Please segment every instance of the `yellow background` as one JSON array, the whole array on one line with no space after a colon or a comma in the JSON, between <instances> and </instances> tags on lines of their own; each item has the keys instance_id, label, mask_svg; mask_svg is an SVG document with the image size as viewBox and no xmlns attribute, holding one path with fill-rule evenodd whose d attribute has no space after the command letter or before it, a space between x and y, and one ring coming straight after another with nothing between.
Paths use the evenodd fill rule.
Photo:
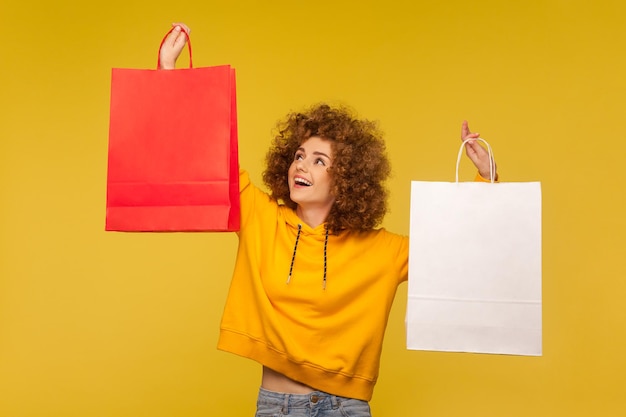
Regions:
<instances>
[{"instance_id":1,"label":"yellow background","mask_svg":"<svg viewBox=\"0 0 626 417\"><path fill-rule=\"evenodd\" d=\"M543 257L544 356L528 357L406 351L404 338L405 284L399 291L387 331L381 373L372 404L374 416L625 416L626 280L626 126L626 7L622 1L349 1L111 1L2 1L0 12L0 417L148 416L252 416L261 372L257 364L214 349L237 243L235 234L129 234L104 232L110 68L154 68L160 40L174 20L191 25L195 66L231 64L237 68L241 163L258 183L274 122L288 111L321 101L350 104L361 116L378 120L386 133L393 169L391 209L384 226L398 233L408 234L410 179L453 181L460 124L464 118L492 144L503 180L543 182ZM464 162L462 179L471 180L474 171Z\"/></svg>"}]
</instances>

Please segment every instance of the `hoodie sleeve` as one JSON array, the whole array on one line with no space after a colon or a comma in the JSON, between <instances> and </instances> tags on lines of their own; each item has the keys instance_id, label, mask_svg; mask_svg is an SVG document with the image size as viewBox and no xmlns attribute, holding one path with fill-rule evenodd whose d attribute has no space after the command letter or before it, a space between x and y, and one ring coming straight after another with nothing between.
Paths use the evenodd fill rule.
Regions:
<instances>
[{"instance_id":1,"label":"hoodie sleeve","mask_svg":"<svg viewBox=\"0 0 626 417\"><path fill-rule=\"evenodd\" d=\"M246 170L240 169L239 181L241 213L240 212L241 228L242 229L246 228L252 220L252 218L255 214L267 209L274 210L275 205L269 195L258 188L251 181L248 173Z\"/></svg>"},{"instance_id":2,"label":"hoodie sleeve","mask_svg":"<svg viewBox=\"0 0 626 417\"><path fill-rule=\"evenodd\" d=\"M398 266L400 273L400 282L408 281L408 269L409 247L409 238L406 236L397 236L400 240L399 250L397 257Z\"/></svg>"}]
</instances>

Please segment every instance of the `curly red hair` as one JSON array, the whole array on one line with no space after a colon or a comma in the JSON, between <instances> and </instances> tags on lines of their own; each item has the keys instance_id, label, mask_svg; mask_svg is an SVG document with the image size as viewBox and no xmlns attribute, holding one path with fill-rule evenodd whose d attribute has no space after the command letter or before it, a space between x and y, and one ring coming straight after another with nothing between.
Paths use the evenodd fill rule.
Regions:
<instances>
[{"instance_id":1,"label":"curly red hair","mask_svg":"<svg viewBox=\"0 0 626 417\"><path fill-rule=\"evenodd\" d=\"M370 230L379 225L387 211L387 190L384 184L391 172L382 133L375 122L356 118L351 110L343 106L333 107L326 104L318 104L302 112L292 112L277 124L277 133L266 156L266 168L263 174L263 181L268 187L272 197L295 209L297 204L291 200L287 178L288 170L300 145L310 137L315 136L330 141L333 153L332 164L328 169L332 179L331 193L336 199L325 222L330 232L336 233L343 229L354 230Z\"/></svg>"}]
</instances>

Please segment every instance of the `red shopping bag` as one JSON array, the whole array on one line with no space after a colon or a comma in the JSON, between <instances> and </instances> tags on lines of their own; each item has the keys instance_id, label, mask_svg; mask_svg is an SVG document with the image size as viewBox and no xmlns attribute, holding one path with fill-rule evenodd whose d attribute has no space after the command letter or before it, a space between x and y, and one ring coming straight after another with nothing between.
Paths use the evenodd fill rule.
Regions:
<instances>
[{"instance_id":1,"label":"red shopping bag","mask_svg":"<svg viewBox=\"0 0 626 417\"><path fill-rule=\"evenodd\" d=\"M106 231L235 231L239 229L239 208L238 159L235 75L234 69L227 65L214 67L192 68L191 46L188 38L190 60L189 69L165 70L112 69L107 189Z\"/></svg>"}]
</instances>

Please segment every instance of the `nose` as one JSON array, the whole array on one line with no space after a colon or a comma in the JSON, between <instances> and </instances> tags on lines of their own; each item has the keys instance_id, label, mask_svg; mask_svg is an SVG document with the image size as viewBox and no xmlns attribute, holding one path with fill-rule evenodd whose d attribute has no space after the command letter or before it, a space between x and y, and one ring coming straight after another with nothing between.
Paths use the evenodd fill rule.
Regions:
<instances>
[{"instance_id":1,"label":"nose","mask_svg":"<svg viewBox=\"0 0 626 417\"><path fill-rule=\"evenodd\" d=\"M304 160L300 159L296 161L295 162L296 166L296 170L302 172L306 171L306 169L305 165Z\"/></svg>"}]
</instances>

